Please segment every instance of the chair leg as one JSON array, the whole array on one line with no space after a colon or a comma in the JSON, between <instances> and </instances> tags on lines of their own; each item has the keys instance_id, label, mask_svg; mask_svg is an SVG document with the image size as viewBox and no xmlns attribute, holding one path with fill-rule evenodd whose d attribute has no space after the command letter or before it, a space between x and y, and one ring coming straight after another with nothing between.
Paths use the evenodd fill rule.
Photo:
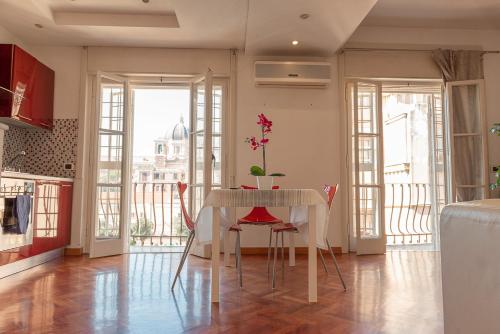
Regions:
<instances>
[{"instance_id":1,"label":"chair leg","mask_svg":"<svg viewBox=\"0 0 500 334\"><path fill-rule=\"evenodd\" d=\"M276 234L275 244L274 251L273 255L274 257L273 262L273 266L272 285L272 289L275 289L276 271L277 254L278 246L278 242L279 236L277 232Z\"/></svg>"},{"instance_id":2,"label":"chair leg","mask_svg":"<svg viewBox=\"0 0 500 334\"><path fill-rule=\"evenodd\" d=\"M319 248L317 248L318 252L320 256L321 261L324 269L327 274L329 273L326 265L324 257L322 253L322 250Z\"/></svg>"},{"instance_id":3,"label":"chair leg","mask_svg":"<svg viewBox=\"0 0 500 334\"><path fill-rule=\"evenodd\" d=\"M328 240L327 238L326 241L328 248L333 260L335 266L340 279L343 286L345 292L347 290L346 285L343 278L339 267L335 256Z\"/></svg>"},{"instance_id":4,"label":"chair leg","mask_svg":"<svg viewBox=\"0 0 500 334\"><path fill-rule=\"evenodd\" d=\"M267 270L268 276L269 278L270 270L270 260L271 256L272 240L272 236L273 232L272 229L272 225L270 228L269 240L267 256Z\"/></svg>"},{"instance_id":5,"label":"chair leg","mask_svg":"<svg viewBox=\"0 0 500 334\"><path fill-rule=\"evenodd\" d=\"M281 232L281 250L282 272L282 276L284 279L285 271L285 263L284 246L284 232Z\"/></svg>"},{"instance_id":6,"label":"chair leg","mask_svg":"<svg viewBox=\"0 0 500 334\"><path fill-rule=\"evenodd\" d=\"M173 290L175 286L177 280L181 272L186 259L189 253L190 248L194 239L194 231L191 231L188 237L185 248L176 272L171 288Z\"/></svg>"},{"instance_id":7,"label":"chair leg","mask_svg":"<svg viewBox=\"0 0 500 334\"><path fill-rule=\"evenodd\" d=\"M235 266L237 270L239 267L238 249L238 241L239 233L237 230L237 235L235 243Z\"/></svg>"},{"instance_id":8,"label":"chair leg","mask_svg":"<svg viewBox=\"0 0 500 334\"><path fill-rule=\"evenodd\" d=\"M240 288L242 288L242 267L241 250L240 237L240 233L241 232L237 231L237 242L236 240L237 248L236 254L238 266L239 282Z\"/></svg>"},{"instance_id":9,"label":"chair leg","mask_svg":"<svg viewBox=\"0 0 500 334\"><path fill-rule=\"evenodd\" d=\"M190 234L186 243L186 245L178 267L178 271L176 279L180 275L180 271L181 272L189 254L190 249L194 240L194 231L192 232L190 232ZM175 284L175 279L174 281L174 286Z\"/></svg>"}]
</instances>

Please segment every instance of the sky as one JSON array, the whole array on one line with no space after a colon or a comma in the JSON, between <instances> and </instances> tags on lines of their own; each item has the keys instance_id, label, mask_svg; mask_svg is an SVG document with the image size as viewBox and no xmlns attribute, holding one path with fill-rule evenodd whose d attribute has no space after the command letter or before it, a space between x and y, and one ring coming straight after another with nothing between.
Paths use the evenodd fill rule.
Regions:
<instances>
[{"instance_id":1,"label":"sky","mask_svg":"<svg viewBox=\"0 0 500 334\"><path fill-rule=\"evenodd\" d=\"M180 117L183 116L185 126L189 129L190 92L188 87L185 88L151 89L142 88L138 89L133 89L134 99L133 111L134 115L133 146L134 163L142 158L141 157L154 155L154 140L163 136L167 131L170 133L175 125L180 122Z\"/></svg>"}]
</instances>

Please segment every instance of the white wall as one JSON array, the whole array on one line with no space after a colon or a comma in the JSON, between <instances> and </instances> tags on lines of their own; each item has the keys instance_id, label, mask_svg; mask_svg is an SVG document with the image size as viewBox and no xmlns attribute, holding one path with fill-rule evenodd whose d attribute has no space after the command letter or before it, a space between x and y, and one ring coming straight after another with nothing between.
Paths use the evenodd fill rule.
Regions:
<instances>
[{"instance_id":1,"label":"white wall","mask_svg":"<svg viewBox=\"0 0 500 334\"><path fill-rule=\"evenodd\" d=\"M260 152L253 152L243 140L253 135L258 135L257 114L263 113L273 121L273 131L270 137L270 143L266 149L267 167L270 172L283 172L287 176L275 179L276 184L285 188L313 188L321 192L324 184L331 183L341 183L339 197L344 193L346 184L340 179L339 160L342 160L340 154L340 119L338 98L337 71L337 58L295 58L273 57L257 58L243 55L238 58L237 85L236 145L236 184L255 185L255 178L249 174L249 167L254 164L262 165ZM254 61L263 60L310 60L327 61L332 64L332 83L327 89L305 88L288 88L256 87L253 78ZM242 246L267 246L268 240L267 229L256 227L244 227L245 231L242 235ZM340 201L336 201L332 213L332 224L329 230L330 239L337 247L341 241ZM286 210L273 210L280 213L280 217L287 217ZM303 245L302 239L296 238L299 245ZM238 213L242 217L247 210Z\"/></svg>"},{"instance_id":2,"label":"white wall","mask_svg":"<svg viewBox=\"0 0 500 334\"><path fill-rule=\"evenodd\" d=\"M134 73L175 74L204 74L210 67L215 74L229 75L229 64L230 50L179 49L155 48L128 48L106 47L88 47L88 69L89 73L94 73L99 70L102 71L124 73Z\"/></svg>"}]
</instances>

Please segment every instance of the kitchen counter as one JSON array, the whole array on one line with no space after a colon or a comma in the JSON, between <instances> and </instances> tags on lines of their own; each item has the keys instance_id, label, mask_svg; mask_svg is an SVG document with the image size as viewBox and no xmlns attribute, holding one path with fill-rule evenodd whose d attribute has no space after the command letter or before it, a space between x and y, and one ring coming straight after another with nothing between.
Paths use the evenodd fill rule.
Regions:
<instances>
[{"instance_id":1,"label":"kitchen counter","mask_svg":"<svg viewBox=\"0 0 500 334\"><path fill-rule=\"evenodd\" d=\"M49 176L37 175L19 172L7 171L3 171L5 172L1 172L0 176L6 178L7 178L34 180L54 181L67 182L74 182L74 178L69 178L57 177Z\"/></svg>"}]
</instances>

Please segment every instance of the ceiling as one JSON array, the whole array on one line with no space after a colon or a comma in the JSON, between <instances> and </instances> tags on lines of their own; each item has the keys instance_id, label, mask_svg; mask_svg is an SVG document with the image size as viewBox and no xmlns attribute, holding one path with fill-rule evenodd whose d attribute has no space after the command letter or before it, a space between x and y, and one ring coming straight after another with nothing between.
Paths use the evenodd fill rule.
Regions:
<instances>
[{"instance_id":1,"label":"ceiling","mask_svg":"<svg viewBox=\"0 0 500 334\"><path fill-rule=\"evenodd\" d=\"M335 53L349 38L376 2L376 0L358 0L354 1L336 0L254 0L249 3L248 21L245 48L246 52L253 54L303 54L305 50L310 55L326 55ZM294 48L290 43L294 40L300 41L298 47ZM304 20L299 17L305 12L311 16Z\"/></svg>"},{"instance_id":2,"label":"ceiling","mask_svg":"<svg viewBox=\"0 0 500 334\"><path fill-rule=\"evenodd\" d=\"M243 47L245 32L244 20L246 16L246 0L150 0L148 4L138 0L88 0L0 0L0 24L26 42L35 44L91 46L171 47L176 48L239 48ZM143 27L66 25L59 25L54 22L53 12L68 11L102 14L138 14L160 15L171 14L175 12L180 28ZM42 29L34 27L36 23L43 25Z\"/></svg>"},{"instance_id":3,"label":"ceiling","mask_svg":"<svg viewBox=\"0 0 500 334\"><path fill-rule=\"evenodd\" d=\"M0 0L0 25L26 42L34 44L80 46L121 46L144 47L199 48L233 48L244 49L248 53L258 55L278 54L283 55L330 55L336 52L348 39L374 5L377 0L358 0L354 1L336 0L152 0L146 3L141 0ZM305 13L310 15L307 19L302 19L298 16ZM298 46L291 45L293 40L299 41ZM35 24L43 25L38 29Z\"/></svg>"},{"instance_id":4,"label":"ceiling","mask_svg":"<svg viewBox=\"0 0 500 334\"><path fill-rule=\"evenodd\" d=\"M362 25L370 26L421 27L463 29L500 29L500 0L379 0L363 21Z\"/></svg>"}]
</instances>

